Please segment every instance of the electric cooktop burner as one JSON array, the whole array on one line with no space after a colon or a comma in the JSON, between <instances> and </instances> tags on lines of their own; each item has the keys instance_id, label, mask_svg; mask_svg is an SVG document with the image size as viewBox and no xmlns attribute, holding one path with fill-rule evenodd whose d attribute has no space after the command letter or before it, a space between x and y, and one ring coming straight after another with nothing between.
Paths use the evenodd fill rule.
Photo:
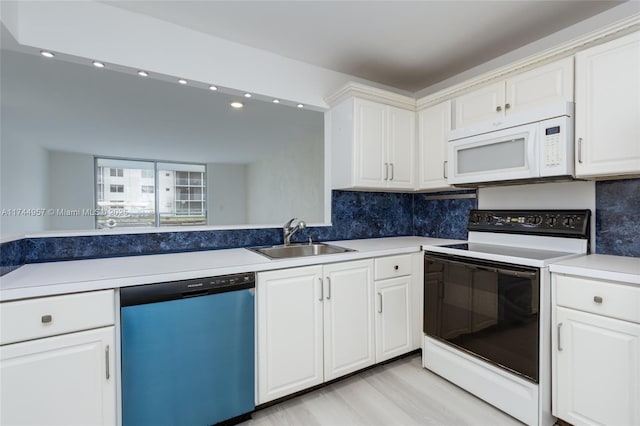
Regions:
<instances>
[{"instance_id":1,"label":"electric cooktop burner","mask_svg":"<svg viewBox=\"0 0 640 426\"><path fill-rule=\"evenodd\" d=\"M508 245L495 245L479 243L465 243L461 244L445 245L440 247L456 250L459 250L472 253L481 253L531 259L535 260L550 261L559 258L563 258L574 253L521 247L517 247Z\"/></svg>"}]
</instances>

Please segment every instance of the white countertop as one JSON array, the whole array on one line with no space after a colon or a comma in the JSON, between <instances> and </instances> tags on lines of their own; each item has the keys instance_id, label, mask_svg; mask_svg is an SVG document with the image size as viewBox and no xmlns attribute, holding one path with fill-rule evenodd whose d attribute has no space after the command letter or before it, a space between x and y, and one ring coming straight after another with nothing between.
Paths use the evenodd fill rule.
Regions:
<instances>
[{"instance_id":1,"label":"white countertop","mask_svg":"<svg viewBox=\"0 0 640 426\"><path fill-rule=\"evenodd\" d=\"M68 293L106 289L153 283L246 272L256 272L317 264L330 263L421 251L422 245L440 245L460 243L465 241L419 237L391 237L371 239L336 241L327 243L358 251L337 254L272 260L243 248L167 254L147 255L55 262L28 264L0 277L0 301L4 301Z\"/></svg>"},{"instance_id":2,"label":"white countertop","mask_svg":"<svg viewBox=\"0 0 640 426\"><path fill-rule=\"evenodd\" d=\"M550 271L557 273L581 276L640 285L640 258L593 254L594 255L586 255L568 260L563 261L550 265Z\"/></svg>"}]
</instances>

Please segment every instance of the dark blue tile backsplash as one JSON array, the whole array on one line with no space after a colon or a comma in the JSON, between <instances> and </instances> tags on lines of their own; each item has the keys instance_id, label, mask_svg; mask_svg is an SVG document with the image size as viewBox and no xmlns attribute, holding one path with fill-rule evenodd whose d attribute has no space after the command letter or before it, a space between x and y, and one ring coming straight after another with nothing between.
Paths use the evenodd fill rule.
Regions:
<instances>
[{"instance_id":1,"label":"dark blue tile backsplash","mask_svg":"<svg viewBox=\"0 0 640 426\"><path fill-rule=\"evenodd\" d=\"M440 198L435 198L439 195L449 195L448 191L436 194L415 194L414 199L414 235L421 236L425 236L438 238L467 239L467 223L470 210L477 208L477 198L458 198L454 199ZM475 194L475 190L455 192L456 195L467 194Z\"/></svg>"},{"instance_id":2,"label":"dark blue tile backsplash","mask_svg":"<svg viewBox=\"0 0 640 426\"><path fill-rule=\"evenodd\" d=\"M415 235L442 238L467 239L466 225L469 210L477 207L477 198L438 199L438 195L446 195L450 193L417 194L341 191L332 191L332 226L309 228L298 233L293 240L298 242L305 241L310 237L315 241L321 241ZM75 259L137 255L218 249L277 244L282 243L282 233L280 228L262 229L199 231L69 237L29 238L0 244L0 276L26 263L32 263ZM600 182L596 183L596 253L640 257L640 223L635 215L640 211L640 178ZM467 194L476 192L470 189L455 194Z\"/></svg>"},{"instance_id":3,"label":"dark blue tile backsplash","mask_svg":"<svg viewBox=\"0 0 640 426\"><path fill-rule=\"evenodd\" d=\"M259 229L168 232L67 237L29 238L0 245L1 255L0 264L3 274L25 263L31 263L66 260L193 251L282 244L282 232L280 228ZM332 227L315 227L304 230L294 236L293 242L307 241L310 236L315 241L319 241L413 235L413 194L340 191L332 191Z\"/></svg>"},{"instance_id":4,"label":"dark blue tile backsplash","mask_svg":"<svg viewBox=\"0 0 640 426\"><path fill-rule=\"evenodd\" d=\"M640 179L630 179L626 180L602 181L596 183L596 253L603 254L640 257L640 220L637 216L640 212Z\"/></svg>"},{"instance_id":5,"label":"dark blue tile backsplash","mask_svg":"<svg viewBox=\"0 0 640 426\"><path fill-rule=\"evenodd\" d=\"M0 244L0 276L5 274L19 267L25 263L25 244L26 240L23 239Z\"/></svg>"}]
</instances>

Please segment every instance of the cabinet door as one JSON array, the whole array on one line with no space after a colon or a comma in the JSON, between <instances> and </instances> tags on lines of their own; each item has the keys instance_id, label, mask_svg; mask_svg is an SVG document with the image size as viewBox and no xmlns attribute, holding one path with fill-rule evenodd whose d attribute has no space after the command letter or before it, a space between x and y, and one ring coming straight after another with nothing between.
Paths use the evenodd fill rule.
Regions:
<instances>
[{"instance_id":1,"label":"cabinet door","mask_svg":"<svg viewBox=\"0 0 640 426\"><path fill-rule=\"evenodd\" d=\"M640 325L559 307L556 309L558 334L554 340L554 356L556 361L554 368L557 389L554 404L556 416L574 425L640 425Z\"/></svg>"},{"instance_id":2,"label":"cabinet door","mask_svg":"<svg viewBox=\"0 0 640 426\"><path fill-rule=\"evenodd\" d=\"M395 188L413 189L415 180L415 112L393 107L388 107L388 137L387 158L385 162L388 163L389 170L388 175L388 187Z\"/></svg>"},{"instance_id":3,"label":"cabinet door","mask_svg":"<svg viewBox=\"0 0 640 426\"><path fill-rule=\"evenodd\" d=\"M322 266L308 267L258 273L257 287L258 385L258 403L260 404L324 382L323 377L322 275Z\"/></svg>"},{"instance_id":4,"label":"cabinet door","mask_svg":"<svg viewBox=\"0 0 640 426\"><path fill-rule=\"evenodd\" d=\"M376 282L376 362L380 362L408 352L413 349L413 333L411 309L411 290L412 276L405 276L397 278L379 281Z\"/></svg>"},{"instance_id":5,"label":"cabinet door","mask_svg":"<svg viewBox=\"0 0 640 426\"><path fill-rule=\"evenodd\" d=\"M79 332L13 344L0 347L0 379L1 397L0 423L7 425L112 425L116 423L114 351L114 327L110 326L89 331Z\"/></svg>"},{"instance_id":6,"label":"cabinet door","mask_svg":"<svg viewBox=\"0 0 640 426\"><path fill-rule=\"evenodd\" d=\"M419 163L418 167L419 173L418 189L429 189L448 188L447 177L447 160L448 134L451 129L451 101L446 102L433 106L418 113L418 125Z\"/></svg>"},{"instance_id":7,"label":"cabinet door","mask_svg":"<svg viewBox=\"0 0 640 426\"><path fill-rule=\"evenodd\" d=\"M459 97L454 100L455 118L454 128L458 129L463 128L476 123L489 122L504 117L505 84L503 80L492 85L484 87L475 91Z\"/></svg>"},{"instance_id":8,"label":"cabinet door","mask_svg":"<svg viewBox=\"0 0 640 426\"><path fill-rule=\"evenodd\" d=\"M506 84L506 101L504 107L507 115L520 113L540 108L547 105L573 101L573 56L553 63L545 65L507 79Z\"/></svg>"},{"instance_id":9,"label":"cabinet door","mask_svg":"<svg viewBox=\"0 0 640 426\"><path fill-rule=\"evenodd\" d=\"M373 279L372 275L373 261L369 260L328 265L324 267L324 279L325 283L324 298L324 350L325 380L330 380L374 364L375 360L373 305Z\"/></svg>"},{"instance_id":10,"label":"cabinet door","mask_svg":"<svg viewBox=\"0 0 640 426\"><path fill-rule=\"evenodd\" d=\"M640 173L640 33L635 33L616 40L579 52L576 56L576 172L577 176L610 176L622 174Z\"/></svg>"},{"instance_id":11,"label":"cabinet door","mask_svg":"<svg viewBox=\"0 0 640 426\"><path fill-rule=\"evenodd\" d=\"M385 166L386 150L386 126L387 106L369 101L357 99L354 101L355 115L354 121L355 134L354 180L355 186L380 188L386 186L387 175L388 171Z\"/></svg>"}]
</instances>

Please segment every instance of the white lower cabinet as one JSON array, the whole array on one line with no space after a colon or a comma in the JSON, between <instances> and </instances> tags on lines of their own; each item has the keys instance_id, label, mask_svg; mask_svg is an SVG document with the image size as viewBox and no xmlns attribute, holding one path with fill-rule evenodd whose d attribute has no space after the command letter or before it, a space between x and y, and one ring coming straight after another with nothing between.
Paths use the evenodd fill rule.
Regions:
<instances>
[{"instance_id":1,"label":"white lower cabinet","mask_svg":"<svg viewBox=\"0 0 640 426\"><path fill-rule=\"evenodd\" d=\"M377 298L376 309L376 361L381 362L413 350L413 342L411 306L411 275L379 281L376 281L375 288Z\"/></svg>"},{"instance_id":2,"label":"white lower cabinet","mask_svg":"<svg viewBox=\"0 0 640 426\"><path fill-rule=\"evenodd\" d=\"M113 325L51 336L55 330L63 329L67 331L114 323L113 291L107 291L3 303L0 307L5 337L11 336L13 342L0 346L0 425L114 425L116 421L115 359L115 338ZM82 313L88 309L94 311L88 320ZM25 336L22 341L18 341L21 335ZM32 340L25 340L32 337L39 337Z\"/></svg>"},{"instance_id":3,"label":"white lower cabinet","mask_svg":"<svg viewBox=\"0 0 640 426\"><path fill-rule=\"evenodd\" d=\"M1 372L1 425L115 425L114 346L114 326L94 330L75 333L4 346L0 348Z\"/></svg>"},{"instance_id":4,"label":"white lower cabinet","mask_svg":"<svg viewBox=\"0 0 640 426\"><path fill-rule=\"evenodd\" d=\"M576 426L583 425L640 425L640 310L640 288L617 283L561 275L554 277L556 299L554 303L553 374L553 415Z\"/></svg>"},{"instance_id":5,"label":"white lower cabinet","mask_svg":"<svg viewBox=\"0 0 640 426\"><path fill-rule=\"evenodd\" d=\"M258 388L258 405L296 392L374 364L375 360L374 340L372 259L327 265L297 268L259 273L257 282Z\"/></svg>"},{"instance_id":6,"label":"white lower cabinet","mask_svg":"<svg viewBox=\"0 0 640 426\"><path fill-rule=\"evenodd\" d=\"M374 272L376 299L376 361L381 362L408 352L419 347L419 343L416 341L414 330L421 325L421 317L415 314L414 310L420 308L413 303L413 299L422 300L421 295L416 293L415 289L421 286L420 282L414 283L416 279L420 280L421 276L417 268L422 262L423 257L421 253L406 254L376 258L374 265Z\"/></svg>"},{"instance_id":7,"label":"white lower cabinet","mask_svg":"<svg viewBox=\"0 0 640 426\"><path fill-rule=\"evenodd\" d=\"M324 312L324 380L330 380L375 364L375 356L374 333L372 260L354 262L324 265L325 299L323 304Z\"/></svg>"}]
</instances>

